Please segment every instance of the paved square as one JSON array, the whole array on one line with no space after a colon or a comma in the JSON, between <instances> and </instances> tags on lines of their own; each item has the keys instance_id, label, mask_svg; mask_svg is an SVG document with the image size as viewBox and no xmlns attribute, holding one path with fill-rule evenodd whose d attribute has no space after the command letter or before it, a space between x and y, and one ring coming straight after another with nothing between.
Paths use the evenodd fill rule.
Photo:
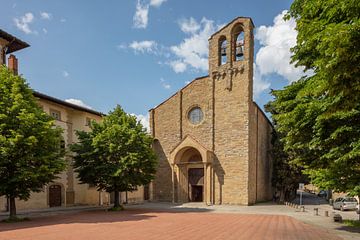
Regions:
<instances>
[{"instance_id":1,"label":"paved square","mask_svg":"<svg viewBox=\"0 0 360 240\"><path fill-rule=\"evenodd\" d=\"M0 223L0 240L7 240L91 240L95 239L104 240L113 240L117 239L132 240L141 240L145 239L154 240L175 240L188 239L228 240L249 239L253 240L260 239L295 239L334 240L339 238L321 229L305 224L287 216L267 215L236 214L198 212L173 212L146 210L128 210L121 212L106 212L102 210L94 211L60 214L60 215L35 218L28 222L9 224Z\"/></svg>"}]
</instances>

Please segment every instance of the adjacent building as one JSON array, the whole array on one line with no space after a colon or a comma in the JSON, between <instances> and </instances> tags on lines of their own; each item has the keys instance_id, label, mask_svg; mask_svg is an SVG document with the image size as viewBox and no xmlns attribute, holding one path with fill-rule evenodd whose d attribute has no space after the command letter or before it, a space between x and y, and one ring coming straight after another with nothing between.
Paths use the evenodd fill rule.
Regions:
<instances>
[{"instance_id":1,"label":"adjacent building","mask_svg":"<svg viewBox=\"0 0 360 240\"><path fill-rule=\"evenodd\" d=\"M246 17L238 17L210 37L209 42L209 74L194 80L158 106L150 110L150 118L151 134L155 139L154 148L159 158L159 165L156 178L152 184L152 200L158 201L187 202L203 202L207 204L238 204L249 205L261 201L272 199L271 175L272 169L272 161L270 156L272 125L266 116L253 100L253 78L254 50L253 23L251 19Z\"/></svg>"},{"instance_id":2,"label":"adjacent building","mask_svg":"<svg viewBox=\"0 0 360 240\"><path fill-rule=\"evenodd\" d=\"M81 205L97 205L110 204L113 200L113 195L105 192L97 191L95 187L80 183L74 170L71 163L72 159L71 154L69 150L66 156L66 160L69 164L67 169L62 173L51 183L43 187L43 191L38 193L32 193L31 198L27 201L21 201L16 201L17 209L29 209ZM77 142L76 130L89 131L89 125L91 121L100 122L104 114L97 111L70 103L35 91L34 95L37 99L40 107L55 119L55 124L63 129L64 148L66 148L71 144ZM0 29L0 63L5 65L16 74L18 73L18 60L12 53L30 45L5 32ZM141 202L143 199L143 189L141 186L139 190L133 193L121 193L121 197L122 201L133 202ZM0 196L0 211L7 211L7 200L4 196ZM6 54L10 54L7 63L6 61Z\"/></svg>"}]
</instances>

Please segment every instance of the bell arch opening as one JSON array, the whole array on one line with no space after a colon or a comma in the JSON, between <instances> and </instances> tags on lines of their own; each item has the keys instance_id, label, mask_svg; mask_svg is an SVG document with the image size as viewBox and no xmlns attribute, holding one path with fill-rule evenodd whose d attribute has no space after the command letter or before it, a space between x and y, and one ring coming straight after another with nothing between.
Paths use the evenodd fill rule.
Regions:
<instances>
[{"instance_id":1,"label":"bell arch opening","mask_svg":"<svg viewBox=\"0 0 360 240\"><path fill-rule=\"evenodd\" d=\"M221 36L219 39L219 43L218 48L219 48L218 57L219 61L218 66L223 65L227 63L227 49L228 45L227 40L225 36Z\"/></svg>"},{"instance_id":2,"label":"bell arch opening","mask_svg":"<svg viewBox=\"0 0 360 240\"><path fill-rule=\"evenodd\" d=\"M232 30L232 35L233 49L234 49L233 53L233 57L234 61L240 61L244 60L244 50L245 40L245 36L243 28L244 27L240 24L236 24Z\"/></svg>"}]
</instances>

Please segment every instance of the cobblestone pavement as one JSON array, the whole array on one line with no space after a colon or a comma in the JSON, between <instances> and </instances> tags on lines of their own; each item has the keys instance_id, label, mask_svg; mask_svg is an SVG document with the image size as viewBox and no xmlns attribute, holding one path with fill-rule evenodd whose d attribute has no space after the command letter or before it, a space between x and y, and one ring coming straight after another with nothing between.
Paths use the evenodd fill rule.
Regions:
<instances>
[{"instance_id":1,"label":"cobblestone pavement","mask_svg":"<svg viewBox=\"0 0 360 240\"><path fill-rule=\"evenodd\" d=\"M329 240L342 239L337 236L324 229L309 225L297 220L293 217L282 215L238 214L220 213L214 213L207 209L196 209L182 208L181 211L168 211L164 209L130 209L120 212L106 212L103 210L98 210L64 214L36 217L30 221L13 224L8 224L0 223L0 240L30 240L34 239L39 240L83 240L102 239L110 240L114 239L137 240L147 239L152 240L193 239L230 240L249 239L253 240L262 239L300 239Z\"/></svg>"}]
</instances>

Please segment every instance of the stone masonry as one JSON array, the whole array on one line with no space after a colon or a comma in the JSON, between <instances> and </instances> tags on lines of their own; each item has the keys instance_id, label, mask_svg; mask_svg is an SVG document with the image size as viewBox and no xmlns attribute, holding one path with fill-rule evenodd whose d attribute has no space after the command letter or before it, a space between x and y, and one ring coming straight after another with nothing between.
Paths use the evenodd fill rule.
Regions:
<instances>
[{"instance_id":1,"label":"stone masonry","mask_svg":"<svg viewBox=\"0 0 360 240\"><path fill-rule=\"evenodd\" d=\"M158 201L186 202L191 201L202 201L208 204L239 204L248 205L271 199L272 194L271 183L271 175L272 167L270 155L272 126L265 115L253 100L253 57L254 51L253 30L254 26L250 18L240 17L235 19L210 37L209 42L209 75L194 80L158 106L150 110L150 121L151 133L155 139L154 148L159 158L159 164L156 178L152 184L152 199ZM190 116L195 108L201 109L202 114L195 116L201 118L199 124L191 122ZM197 172L198 176L191 176L193 167Z\"/></svg>"}]
</instances>

